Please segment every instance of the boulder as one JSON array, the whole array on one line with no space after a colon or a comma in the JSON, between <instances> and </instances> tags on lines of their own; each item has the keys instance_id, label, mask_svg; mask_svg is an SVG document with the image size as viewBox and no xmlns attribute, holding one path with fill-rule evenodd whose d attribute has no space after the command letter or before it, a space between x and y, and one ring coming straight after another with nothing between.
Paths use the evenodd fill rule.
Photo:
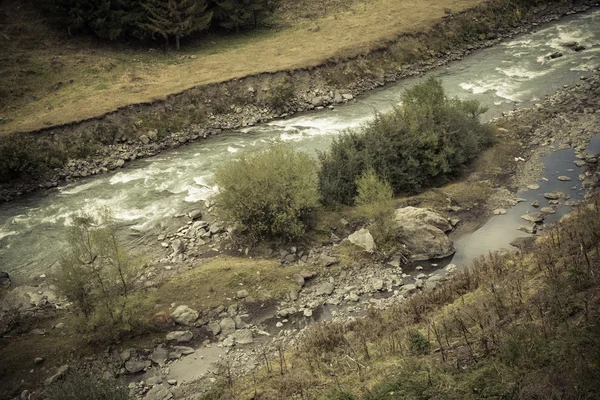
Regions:
<instances>
[{"instance_id":1,"label":"boulder","mask_svg":"<svg viewBox=\"0 0 600 400\"><path fill-rule=\"evenodd\" d=\"M173 395L164 384L159 384L157 385L156 385L146 393L145 399L150 400L168 400L173 398Z\"/></svg>"},{"instance_id":2,"label":"boulder","mask_svg":"<svg viewBox=\"0 0 600 400\"><path fill-rule=\"evenodd\" d=\"M185 252L185 245L183 241L179 239L175 239L171 244L171 248L173 249L174 254L180 254Z\"/></svg>"},{"instance_id":3,"label":"boulder","mask_svg":"<svg viewBox=\"0 0 600 400\"><path fill-rule=\"evenodd\" d=\"M207 324L207 326L208 330L215 336L219 334L221 332L221 328L219 323L215 322Z\"/></svg>"},{"instance_id":4,"label":"boulder","mask_svg":"<svg viewBox=\"0 0 600 400\"><path fill-rule=\"evenodd\" d=\"M293 274L291 278L294 282L295 282L301 287L303 287L305 283L305 280L303 276L299 274Z\"/></svg>"},{"instance_id":5,"label":"boulder","mask_svg":"<svg viewBox=\"0 0 600 400\"><path fill-rule=\"evenodd\" d=\"M367 252L372 253L376 250L376 246L373 237L368 229L363 228L355 232L348 237L348 241L354 245L361 248Z\"/></svg>"},{"instance_id":6,"label":"boulder","mask_svg":"<svg viewBox=\"0 0 600 400\"><path fill-rule=\"evenodd\" d=\"M202 212L199 210L196 210L192 211L188 214L190 219L195 220L202 217Z\"/></svg>"},{"instance_id":7,"label":"boulder","mask_svg":"<svg viewBox=\"0 0 600 400\"><path fill-rule=\"evenodd\" d=\"M294 307L290 307L288 308L282 309L277 312L278 316L285 318L296 313L297 311L298 310Z\"/></svg>"},{"instance_id":8,"label":"boulder","mask_svg":"<svg viewBox=\"0 0 600 400\"><path fill-rule=\"evenodd\" d=\"M191 326L197 320L199 316L199 312L190 308L186 305L179 305L171 314L171 318L178 324L187 326Z\"/></svg>"},{"instance_id":9,"label":"boulder","mask_svg":"<svg viewBox=\"0 0 600 400\"><path fill-rule=\"evenodd\" d=\"M426 208L407 207L396 210L395 215L396 220L420 220L426 224L434 226L444 232L448 232L452 230L452 226L447 219L438 214L434 211Z\"/></svg>"},{"instance_id":10,"label":"boulder","mask_svg":"<svg viewBox=\"0 0 600 400\"><path fill-rule=\"evenodd\" d=\"M143 371L146 367L146 363L142 361L138 360L130 360L125 363L125 367L126 371L132 374L137 373Z\"/></svg>"},{"instance_id":11,"label":"boulder","mask_svg":"<svg viewBox=\"0 0 600 400\"><path fill-rule=\"evenodd\" d=\"M434 216L434 212L430 210L424 210L427 212L420 212L411 207L406 207L410 210L400 209L396 211L395 220L397 232L400 241L411 253L411 259L414 261L420 261L446 257L454 254L455 250L452 242L445 233L446 230L452 229L450 223L441 216Z\"/></svg>"},{"instance_id":12,"label":"boulder","mask_svg":"<svg viewBox=\"0 0 600 400\"><path fill-rule=\"evenodd\" d=\"M172 331L174 332L169 332L166 337L167 342L168 341L177 341L178 343L189 342L193 337L193 333L190 331Z\"/></svg>"},{"instance_id":13,"label":"boulder","mask_svg":"<svg viewBox=\"0 0 600 400\"><path fill-rule=\"evenodd\" d=\"M494 216L495 215L503 215L507 214L507 213L506 209L500 208L493 211Z\"/></svg>"},{"instance_id":14,"label":"boulder","mask_svg":"<svg viewBox=\"0 0 600 400\"><path fill-rule=\"evenodd\" d=\"M232 336L235 340L236 345L237 344L248 344L253 343L253 334L251 330L249 329L242 329L235 331L232 335Z\"/></svg>"},{"instance_id":15,"label":"boulder","mask_svg":"<svg viewBox=\"0 0 600 400\"><path fill-rule=\"evenodd\" d=\"M401 287L400 292L401 294L406 296L407 295L413 294L417 290L417 286L414 284L408 284Z\"/></svg>"},{"instance_id":16,"label":"boulder","mask_svg":"<svg viewBox=\"0 0 600 400\"><path fill-rule=\"evenodd\" d=\"M329 282L325 282L315 287L315 293L317 296L330 295L332 294L335 288L333 284Z\"/></svg>"},{"instance_id":17,"label":"boulder","mask_svg":"<svg viewBox=\"0 0 600 400\"><path fill-rule=\"evenodd\" d=\"M236 329L236 325L234 320L231 318L225 318L219 322L219 325L221 329L221 333L224 335L228 335L234 333Z\"/></svg>"},{"instance_id":18,"label":"boulder","mask_svg":"<svg viewBox=\"0 0 600 400\"><path fill-rule=\"evenodd\" d=\"M164 366L169 355L169 351L162 345L159 345L153 352L150 357L150 358L154 363L159 365L160 367Z\"/></svg>"},{"instance_id":19,"label":"boulder","mask_svg":"<svg viewBox=\"0 0 600 400\"><path fill-rule=\"evenodd\" d=\"M551 200L556 200L560 199L560 194L556 193L545 193L544 196L546 199Z\"/></svg>"},{"instance_id":20,"label":"boulder","mask_svg":"<svg viewBox=\"0 0 600 400\"><path fill-rule=\"evenodd\" d=\"M550 207L542 207L540 210L541 213L546 215L553 214L556 212L554 208Z\"/></svg>"},{"instance_id":21,"label":"boulder","mask_svg":"<svg viewBox=\"0 0 600 400\"><path fill-rule=\"evenodd\" d=\"M238 291L236 294L236 298L241 299L243 299L249 296L249 292L246 290L245 289Z\"/></svg>"},{"instance_id":22,"label":"boulder","mask_svg":"<svg viewBox=\"0 0 600 400\"><path fill-rule=\"evenodd\" d=\"M323 254L319 256L318 261L319 264L324 267L327 267L338 263L338 259L335 257L329 256L327 255Z\"/></svg>"},{"instance_id":23,"label":"boulder","mask_svg":"<svg viewBox=\"0 0 600 400\"><path fill-rule=\"evenodd\" d=\"M370 285L373 291L379 291L383 290L384 286L384 281L381 279L375 278L370 281Z\"/></svg>"},{"instance_id":24,"label":"boulder","mask_svg":"<svg viewBox=\"0 0 600 400\"><path fill-rule=\"evenodd\" d=\"M3 271L0 271L0 288L5 288L10 286L11 285L11 281L8 273Z\"/></svg>"},{"instance_id":25,"label":"boulder","mask_svg":"<svg viewBox=\"0 0 600 400\"><path fill-rule=\"evenodd\" d=\"M528 213L524 215L521 216L521 218L527 221L535 223L541 222L544 220L545 216L542 212L535 212L533 213Z\"/></svg>"}]
</instances>

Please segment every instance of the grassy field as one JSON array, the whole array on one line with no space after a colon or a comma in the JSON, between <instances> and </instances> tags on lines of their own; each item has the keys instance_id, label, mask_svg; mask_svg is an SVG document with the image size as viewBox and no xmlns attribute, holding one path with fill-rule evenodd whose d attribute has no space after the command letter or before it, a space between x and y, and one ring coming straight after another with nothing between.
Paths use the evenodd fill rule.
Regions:
<instances>
[{"instance_id":1,"label":"grassy field","mask_svg":"<svg viewBox=\"0 0 600 400\"><path fill-rule=\"evenodd\" d=\"M45 27L39 14L33 10L28 0L6 0L0 7L0 133L30 131L95 117L130 104L154 101L196 86L239 78L260 73L314 67L328 60L348 58L377 49L402 34L427 30L440 21L448 9L459 12L483 2L479 0L438 0L422 1L400 0L330 0L323 2L308 0L285 2L275 18L275 28L236 35L208 35L201 39L183 41L183 51L166 53L161 50L96 42L88 38L72 38Z\"/></svg>"}]
</instances>

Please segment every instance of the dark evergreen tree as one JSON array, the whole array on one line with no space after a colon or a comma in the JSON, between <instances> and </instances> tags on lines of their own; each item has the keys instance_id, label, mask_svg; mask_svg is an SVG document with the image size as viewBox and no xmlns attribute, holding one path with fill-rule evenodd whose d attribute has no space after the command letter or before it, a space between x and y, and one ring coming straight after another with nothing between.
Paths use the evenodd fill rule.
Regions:
<instances>
[{"instance_id":1,"label":"dark evergreen tree","mask_svg":"<svg viewBox=\"0 0 600 400\"><path fill-rule=\"evenodd\" d=\"M146 12L146 21L140 24L141 28L150 32L164 37L168 46L170 37L175 37L177 51L180 49L180 38L187 36L195 32L207 29L209 25L213 15L212 11L206 11L207 7L207 0L145 0L142 6Z\"/></svg>"},{"instance_id":2,"label":"dark evergreen tree","mask_svg":"<svg viewBox=\"0 0 600 400\"><path fill-rule=\"evenodd\" d=\"M241 28L251 26L256 28L266 17L272 13L272 2L268 0L216 0L216 5L215 18L219 21L219 25L227 29L235 29L238 33Z\"/></svg>"}]
</instances>

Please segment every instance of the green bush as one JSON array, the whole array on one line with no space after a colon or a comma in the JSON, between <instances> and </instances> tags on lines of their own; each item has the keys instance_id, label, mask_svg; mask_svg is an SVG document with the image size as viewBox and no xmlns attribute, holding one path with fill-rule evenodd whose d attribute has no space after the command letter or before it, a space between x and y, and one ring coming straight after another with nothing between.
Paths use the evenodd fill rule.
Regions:
<instances>
[{"instance_id":1,"label":"green bush","mask_svg":"<svg viewBox=\"0 0 600 400\"><path fill-rule=\"evenodd\" d=\"M106 212L102 217L102 223L99 219L84 215L76 218L75 224L67 230L69 248L62 258L55 277L56 285L60 293L72 302L81 319L79 329L84 333L92 334L93 338L102 341L119 340L124 334L144 331L149 326L149 318L143 311L147 308L143 295L134 292L140 277L140 262L129 255L119 243L116 227Z\"/></svg>"},{"instance_id":2,"label":"green bush","mask_svg":"<svg viewBox=\"0 0 600 400\"><path fill-rule=\"evenodd\" d=\"M309 225L312 212L318 207L317 170L316 164L308 155L296 152L285 144L279 144L266 151L255 155L248 155L228 163L217 169L215 176L215 182L220 188L215 198L218 215L225 222L233 225L241 233L256 241L263 238L280 238L284 240L294 240L303 235Z\"/></svg>"},{"instance_id":3,"label":"green bush","mask_svg":"<svg viewBox=\"0 0 600 400\"><path fill-rule=\"evenodd\" d=\"M397 238L394 219L395 208L393 202L393 191L390 184L386 181L379 178L372 168L365 172L357 179L356 184L358 193L356 197L355 202L359 208L359 212L367 218L370 222L369 229L380 252L387 254L394 252L398 243Z\"/></svg>"},{"instance_id":4,"label":"green bush","mask_svg":"<svg viewBox=\"0 0 600 400\"><path fill-rule=\"evenodd\" d=\"M31 175L39 173L44 170L44 161L36 143L32 140L19 135L0 136L0 182L4 182L27 175Z\"/></svg>"},{"instance_id":5,"label":"green bush","mask_svg":"<svg viewBox=\"0 0 600 400\"><path fill-rule=\"evenodd\" d=\"M423 334L416 330L412 330L408 332L408 346L411 353L415 355L424 355L430 352L431 345L427 338Z\"/></svg>"},{"instance_id":6,"label":"green bush","mask_svg":"<svg viewBox=\"0 0 600 400\"><path fill-rule=\"evenodd\" d=\"M47 395L48 400L128 400L131 398L127 389L122 383L114 379L100 378L97 373L93 375L83 373L76 370L72 369L65 377L57 382L48 390Z\"/></svg>"},{"instance_id":7,"label":"green bush","mask_svg":"<svg viewBox=\"0 0 600 400\"><path fill-rule=\"evenodd\" d=\"M275 82L270 82L266 98L267 103L276 108L280 108L286 105L294 96L294 92L295 88L293 82L289 79L284 78Z\"/></svg>"},{"instance_id":8,"label":"green bush","mask_svg":"<svg viewBox=\"0 0 600 400\"><path fill-rule=\"evenodd\" d=\"M430 186L442 183L459 172L461 167L472 160L484 149L492 144L494 139L492 129L488 126L481 124L479 116L486 111L476 101L453 99L446 96L440 80L430 79L407 90L401 95L402 105L385 114L376 114L374 120L366 124L357 132L347 132L333 142L328 152L319 155L322 166L319 176L320 189L324 204L330 206L336 203L352 204L357 194L356 178L369 168L388 179L396 195L416 192Z\"/></svg>"}]
</instances>

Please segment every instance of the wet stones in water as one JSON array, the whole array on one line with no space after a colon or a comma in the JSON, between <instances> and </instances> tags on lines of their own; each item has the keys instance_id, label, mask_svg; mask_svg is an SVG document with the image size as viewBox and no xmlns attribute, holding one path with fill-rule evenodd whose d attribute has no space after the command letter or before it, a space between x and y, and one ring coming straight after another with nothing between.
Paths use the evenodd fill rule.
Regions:
<instances>
[{"instance_id":1,"label":"wet stones in water","mask_svg":"<svg viewBox=\"0 0 600 400\"><path fill-rule=\"evenodd\" d=\"M520 226L519 226L518 230L531 234L535 234L537 231L537 226L535 223L531 222L528 223Z\"/></svg>"},{"instance_id":2,"label":"wet stones in water","mask_svg":"<svg viewBox=\"0 0 600 400\"><path fill-rule=\"evenodd\" d=\"M531 206L537 208L541 205L540 204L538 200L536 200L532 202Z\"/></svg>"},{"instance_id":3,"label":"wet stones in water","mask_svg":"<svg viewBox=\"0 0 600 400\"><path fill-rule=\"evenodd\" d=\"M527 221L535 223L541 222L544 220L545 216L542 212L536 212L534 213L528 213L524 215L521 216L521 218Z\"/></svg>"},{"instance_id":4,"label":"wet stones in water","mask_svg":"<svg viewBox=\"0 0 600 400\"><path fill-rule=\"evenodd\" d=\"M559 58L563 56L563 53L558 51L552 53L545 57L548 59L555 59Z\"/></svg>"},{"instance_id":5,"label":"wet stones in water","mask_svg":"<svg viewBox=\"0 0 600 400\"><path fill-rule=\"evenodd\" d=\"M531 184L526 187L530 190L536 190L540 188L539 184Z\"/></svg>"},{"instance_id":6,"label":"wet stones in water","mask_svg":"<svg viewBox=\"0 0 600 400\"><path fill-rule=\"evenodd\" d=\"M574 161L574 162L577 167L582 167L586 165L586 162L582 160L578 160Z\"/></svg>"},{"instance_id":7,"label":"wet stones in water","mask_svg":"<svg viewBox=\"0 0 600 400\"><path fill-rule=\"evenodd\" d=\"M543 197L549 200L556 200L560 199L560 194L556 193L545 193Z\"/></svg>"},{"instance_id":8,"label":"wet stones in water","mask_svg":"<svg viewBox=\"0 0 600 400\"><path fill-rule=\"evenodd\" d=\"M505 209L499 208L501 209L497 209L493 211L493 214L496 215L503 215L507 214L507 213L506 209Z\"/></svg>"},{"instance_id":9,"label":"wet stones in water","mask_svg":"<svg viewBox=\"0 0 600 400\"><path fill-rule=\"evenodd\" d=\"M550 207L542 207L540 210L541 213L549 215L550 214L554 214L556 212L554 208Z\"/></svg>"},{"instance_id":10,"label":"wet stones in water","mask_svg":"<svg viewBox=\"0 0 600 400\"><path fill-rule=\"evenodd\" d=\"M559 176L558 179L560 181L571 181L572 179L568 176Z\"/></svg>"}]
</instances>

